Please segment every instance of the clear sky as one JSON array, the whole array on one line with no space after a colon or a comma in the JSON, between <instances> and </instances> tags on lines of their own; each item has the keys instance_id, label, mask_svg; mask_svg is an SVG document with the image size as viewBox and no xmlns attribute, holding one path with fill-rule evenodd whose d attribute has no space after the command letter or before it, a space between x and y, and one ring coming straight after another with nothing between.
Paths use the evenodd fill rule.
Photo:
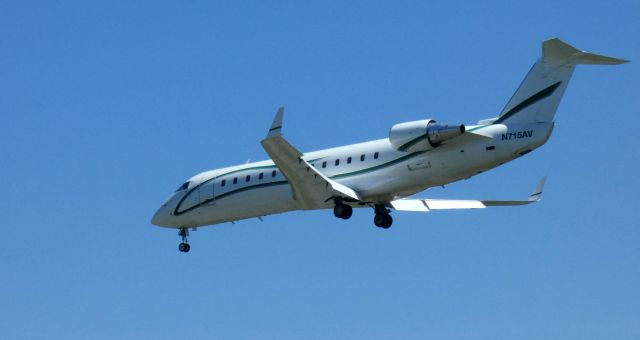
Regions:
<instances>
[{"instance_id":1,"label":"clear sky","mask_svg":"<svg viewBox=\"0 0 640 340\"><path fill-rule=\"evenodd\" d=\"M199 339L640 339L640 238L638 192L640 101L640 1L405 1L348 3L344 1L175 1L6 1L0 1L0 170L2 237L0 252L0 339L173 339L185 336ZM395 225L388 231L373 227L371 210L356 210L351 221L336 220L331 211L299 212L203 228L192 234L190 254L179 253L177 231L151 226L150 217L163 200L187 178L200 171L267 158L259 143L279 105L287 106L284 133L297 148L307 151L385 137L394 123L430 118L444 122L469 124L497 115L539 54L541 41L558 36L581 49L638 61L617 67L579 66L560 107L554 134L546 146L505 166L469 180L424 192L419 197L480 198L526 198L542 175L550 176L542 202L534 206L423 214L395 213Z\"/></svg>"}]
</instances>

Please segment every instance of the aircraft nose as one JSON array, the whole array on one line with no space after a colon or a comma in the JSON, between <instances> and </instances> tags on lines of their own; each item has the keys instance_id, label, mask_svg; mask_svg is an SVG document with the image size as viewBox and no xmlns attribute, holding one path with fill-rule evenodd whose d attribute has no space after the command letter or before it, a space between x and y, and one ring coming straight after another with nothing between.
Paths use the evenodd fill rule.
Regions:
<instances>
[{"instance_id":1,"label":"aircraft nose","mask_svg":"<svg viewBox=\"0 0 640 340\"><path fill-rule=\"evenodd\" d=\"M162 205L156 212L153 216L151 220L151 223L157 226L166 227L170 226L169 225L169 220L170 216L169 211L166 206L167 205Z\"/></svg>"}]
</instances>

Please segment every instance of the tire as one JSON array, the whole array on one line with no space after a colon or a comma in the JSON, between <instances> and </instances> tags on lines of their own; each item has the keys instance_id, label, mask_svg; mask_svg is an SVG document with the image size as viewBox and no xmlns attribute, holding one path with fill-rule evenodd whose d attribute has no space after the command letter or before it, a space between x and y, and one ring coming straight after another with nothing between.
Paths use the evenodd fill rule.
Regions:
<instances>
[{"instance_id":1,"label":"tire","mask_svg":"<svg viewBox=\"0 0 640 340\"><path fill-rule=\"evenodd\" d=\"M353 214L353 210L351 206L344 204L337 204L334 208L334 215L339 218L345 219L345 220L350 218Z\"/></svg>"},{"instance_id":2,"label":"tire","mask_svg":"<svg viewBox=\"0 0 640 340\"><path fill-rule=\"evenodd\" d=\"M378 227L385 229L389 229L393 222L392 216L388 214L379 213L375 215L374 220L374 224Z\"/></svg>"},{"instance_id":3,"label":"tire","mask_svg":"<svg viewBox=\"0 0 640 340\"><path fill-rule=\"evenodd\" d=\"M344 212L341 218L346 220L350 218L351 217L353 213L353 209L351 206L347 205L343 205L344 209Z\"/></svg>"},{"instance_id":4,"label":"tire","mask_svg":"<svg viewBox=\"0 0 640 340\"><path fill-rule=\"evenodd\" d=\"M385 216L383 228L386 229L390 228L393 223L393 219L390 214L385 214Z\"/></svg>"}]
</instances>

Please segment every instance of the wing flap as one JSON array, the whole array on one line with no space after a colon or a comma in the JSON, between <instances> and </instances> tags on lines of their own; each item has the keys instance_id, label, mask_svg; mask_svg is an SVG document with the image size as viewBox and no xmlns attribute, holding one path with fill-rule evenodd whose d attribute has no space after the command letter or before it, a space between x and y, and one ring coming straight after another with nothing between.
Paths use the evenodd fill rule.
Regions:
<instances>
[{"instance_id":1,"label":"wing flap","mask_svg":"<svg viewBox=\"0 0 640 340\"><path fill-rule=\"evenodd\" d=\"M395 200L390 203L393 208L398 211L424 212L428 212L430 210L423 200L417 199L402 199L398 200Z\"/></svg>"},{"instance_id":2,"label":"wing flap","mask_svg":"<svg viewBox=\"0 0 640 340\"><path fill-rule=\"evenodd\" d=\"M470 209L479 209L486 208L482 201L472 200L453 200L431 199L401 199L390 202L391 206L396 210L400 211L427 212L431 210L447 210Z\"/></svg>"},{"instance_id":3,"label":"wing flap","mask_svg":"<svg viewBox=\"0 0 640 340\"><path fill-rule=\"evenodd\" d=\"M464 209L478 209L485 208L485 205L481 201L471 200L439 200L431 199L429 200L424 200L426 205L428 206L430 210L441 210Z\"/></svg>"},{"instance_id":4,"label":"wing flap","mask_svg":"<svg viewBox=\"0 0 640 340\"><path fill-rule=\"evenodd\" d=\"M402 211L425 212L432 210L447 210L470 209L480 209L492 206L516 206L534 203L540 200L547 177L543 177L533 192L527 200L458 200L436 199L402 199L391 201L390 204L395 210Z\"/></svg>"}]
</instances>

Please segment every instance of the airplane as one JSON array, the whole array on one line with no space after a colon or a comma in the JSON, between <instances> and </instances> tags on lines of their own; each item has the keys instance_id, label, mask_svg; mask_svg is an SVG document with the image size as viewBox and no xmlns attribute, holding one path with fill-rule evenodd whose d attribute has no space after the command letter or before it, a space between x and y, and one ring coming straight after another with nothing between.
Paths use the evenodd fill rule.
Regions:
<instances>
[{"instance_id":1,"label":"airplane","mask_svg":"<svg viewBox=\"0 0 640 340\"><path fill-rule=\"evenodd\" d=\"M432 210L465 209L476 209L494 206L515 206L531 204L540 200L545 180L544 176L529 198L522 200L456 200L407 198L432 187L441 186L477 175L520 157L545 144L553 131L555 113L577 64L617 65L629 61L582 51L555 37L542 43L542 55L535 63L513 95L497 117L481 120L475 125L445 124L429 119L400 123L391 127L388 138L305 153L301 152L284 138L282 132L284 107L279 108L265 138L260 143L271 159L206 171L192 177L182 184L159 208L150 221L155 225L177 229L182 241L178 247L181 252L189 252L191 247L188 242L189 230L204 226L255 218L297 210L333 209L335 217L346 220L352 216L353 208L373 208L375 226L386 229L392 225L391 211L428 212Z\"/></svg>"}]
</instances>

